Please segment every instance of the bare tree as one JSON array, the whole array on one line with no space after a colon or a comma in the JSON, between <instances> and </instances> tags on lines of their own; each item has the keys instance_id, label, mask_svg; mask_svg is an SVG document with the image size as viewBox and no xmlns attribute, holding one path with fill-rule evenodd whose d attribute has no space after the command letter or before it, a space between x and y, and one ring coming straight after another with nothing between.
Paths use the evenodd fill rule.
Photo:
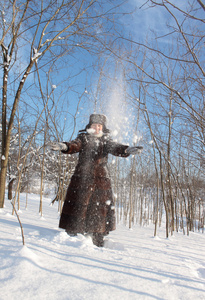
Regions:
<instances>
[{"instance_id":1,"label":"bare tree","mask_svg":"<svg viewBox=\"0 0 205 300\"><path fill-rule=\"evenodd\" d=\"M27 86L28 76L32 79L32 75L35 70L35 64L38 63L38 69L44 69L58 59L72 54L77 51L103 52L103 44L101 40L106 38L107 34L112 28L113 18L113 14L121 3L109 3L91 0L71 1L66 0L56 1L49 0L37 2L33 0L27 0L22 4L20 1L16 0L12 2L4 1L1 2L1 15L4 20L1 39L3 77L2 100L2 141L1 162L0 185L0 207L2 208L4 204L4 199L6 175L9 153L11 135L16 111L23 92ZM15 91L11 96L12 101L10 115L7 114L8 96L11 89L8 89L8 84L13 85ZM103 32L103 27L106 28L99 38L98 31ZM5 124L8 119L8 126Z\"/></svg>"},{"instance_id":2,"label":"bare tree","mask_svg":"<svg viewBox=\"0 0 205 300\"><path fill-rule=\"evenodd\" d=\"M136 107L141 102L141 108L144 112L146 124L150 129L150 134L156 148L158 157L157 169L159 168L161 176L160 187L167 219L166 228L166 236L175 229L178 203L175 195L181 193L188 224L188 230L192 230L197 210L195 206L196 201L194 183L197 173L197 181L204 181L204 177L203 162L205 147L204 130L205 126L204 111L204 68L203 53L204 35L203 31L204 23L204 11L202 11L203 3L199 1L190 1L186 6L181 3L176 3L172 1L151 1L145 1L141 9L160 11L165 13L169 22L162 24L165 34L160 36L153 30L149 32L145 44L135 38L134 39L122 37L132 48L130 55L123 55L124 60L130 65L130 73L126 76L132 92L133 103ZM136 93L140 85L143 87L144 95L140 98ZM178 163L183 159L184 167ZM182 146L177 153L178 145ZM187 188L190 193L184 193ZM177 188L173 188L177 182Z\"/></svg>"}]
</instances>

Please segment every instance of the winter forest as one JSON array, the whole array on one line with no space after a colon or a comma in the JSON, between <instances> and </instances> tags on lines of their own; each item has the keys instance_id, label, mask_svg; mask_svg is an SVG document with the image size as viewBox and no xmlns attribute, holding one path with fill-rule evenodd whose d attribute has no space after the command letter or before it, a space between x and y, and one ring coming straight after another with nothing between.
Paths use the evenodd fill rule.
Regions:
<instances>
[{"instance_id":1,"label":"winter forest","mask_svg":"<svg viewBox=\"0 0 205 300\"><path fill-rule=\"evenodd\" d=\"M205 1L201 0L23 0L0 0L0 62L1 98L0 115L0 156L1 160L0 181L0 300L30 299L35 300L90 300L124 299L149 300L188 300L205 298L205 234L205 75ZM91 236L84 231L73 236L58 226L66 202L65 196L78 160L78 153L65 155L60 151L52 151L49 145L53 142L69 142L76 138L79 131L85 129L91 114L102 114L107 116L107 127L110 131L113 141L127 146L142 146L143 150L136 155L120 157L109 154L108 167L112 188L109 199L113 196L111 209L116 218L116 228L112 229L100 246L93 242L94 231Z\"/></svg>"},{"instance_id":2,"label":"winter forest","mask_svg":"<svg viewBox=\"0 0 205 300\"><path fill-rule=\"evenodd\" d=\"M5 206L5 190L17 211L21 208L20 193L33 193L39 196L39 214L44 214L43 197L55 195L52 200L57 204L57 208L60 213L66 190L77 160L77 155L66 156L59 152L52 152L48 147L49 141L69 141L76 137L79 130L84 128L92 112L107 114L110 129L114 140L130 145L140 145L144 147L140 155L123 159L110 156L109 167L114 192L117 220L130 228L135 224L146 225L153 222L155 236L164 215L166 220L166 231L164 235L168 237L180 229L186 236L191 231L204 231L205 206L205 89L204 52L205 4L202 0L180 1L156 0L100 1L88 0L74 1L55 0L37 1L33 0L19 1L8 1L0 0L1 16L0 28L1 66L1 136L0 208Z\"/></svg>"}]
</instances>

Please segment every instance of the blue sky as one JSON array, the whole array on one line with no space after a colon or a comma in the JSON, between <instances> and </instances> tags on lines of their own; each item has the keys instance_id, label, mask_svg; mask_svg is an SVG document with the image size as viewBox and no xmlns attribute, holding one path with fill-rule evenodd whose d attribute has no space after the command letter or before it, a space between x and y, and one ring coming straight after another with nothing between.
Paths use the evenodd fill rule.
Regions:
<instances>
[{"instance_id":1,"label":"blue sky","mask_svg":"<svg viewBox=\"0 0 205 300\"><path fill-rule=\"evenodd\" d=\"M103 70L107 75L101 87L100 93L97 92L98 81L100 77L101 64L93 69L91 64L95 61L94 57L85 51L82 51L80 56L76 58L77 63L73 57L73 66L81 68L84 64L85 69L75 82L76 78L72 81L76 83L76 89L81 96L86 87L88 93L83 95L78 116L78 126L76 131L86 124L90 113L94 112L94 106L95 98L97 98L97 103L96 112L101 112L107 114L110 121L109 124L111 129L116 132L116 129L120 135L116 136L122 141L127 141L126 136L128 132L132 139L136 135L134 125L136 121L135 116L136 112L131 110L126 106L125 101L126 94L123 97L123 90L127 89L126 85L123 81L120 64L120 63L116 66L111 58L108 60L109 64ZM158 39L159 46L165 49L172 43L172 35L166 35L173 31L173 26L176 27L176 24L173 18L161 7L148 8L147 5L142 5L147 2L143 0L128 0L128 6L124 6L125 10L135 10L132 15L125 15L119 18L119 27L122 26L124 35L128 37L131 35L132 39L138 42L144 42L147 40L150 42L155 41L155 37L164 37ZM70 91L68 97L70 105L69 108L74 114L76 108L78 96L75 92ZM174 3L185 11L187 2L175 0L171 2ZM169 7L176 17L177 17L180 24L182 23L182 18L179 12L175 9ZM194 11L197 16L202 17L204 12L200 9L199 11ZM139 132L137 134L141 136L140 128L138 128ZM196 24L192 19L192 25ZM115 74L114 79L110 79ZM169 28L165 26L169 24ZM83 117L81 120L81 114Z\"/></svg>"},{"instance_id":2,"label":"blue sky","mask_svg":"<svg viewBox=\"0 0 205 300\"><path fill-rule=\"evenodd\" d=\"M81 98L81 102L77 116L77 127L75 133L86 125L90 114L95 110L95 98L97 102L96 112L100 112L108 114L110 121L110 125L114 130L124 123L128 123L125 118L129 117L129 121L132 123L131 117L134 112L127 111L127 107L124 103L123 94L123 90L127 88L123 82L121 70L120 66L115 64L112 58L106 53L101 60L85 50L82 49L67 57L63 63L57 62L56 67L57 71L51 76L51 85L57 86L54 92L55 98L61 99L60 103L64 103L62 109L59 103L59 107L61 110L61 118L62 125L70 119L67 132L65 131L65 138L69 137L69 132L72 131L72 119L69 118L70 115L75 115L79 98ZM173 21L167 13L161 7L152 8L148 8L145 0L128 0L121 9L121 12L126 12L131 10L135 10L132 15L126 15L118 17L118 27L122 30L124 35L138 42L145 42L147 38L150 42L155 39L151 32L152 30L156 32L157 36L163 36L169 32L165 24L174 25ZM23 69L25 65L27 54L25 48L22 48L19 53L20 57L19 62L17 67ZM100 73L103 70L106 76L100 86L101 88L100 93L97 89L99 83ZM37 80L31 73L27 80L26 86L27 88ZM158 39L159 43L166 45L170 43L170 37L168 36L164 39ZM180 1L174 0L173 3L183 6L187 5L186 1ZM104 57L108 60L108 65L102 69ZM28 101L28 97L25 88L22 97ZM133 126L129 124L128 128L124 128L126 133ZM205 14L201 9L199 14ZM111 80L116 71L117 75ZM29 32L27 32L27 39L29 39ZM46 92L46 83L43 88ZM35 98L34 94L34 105L36 105ZM46 75L41 72L42 77ZM176 11L177 16L180 14Z\"/></svg>"}]
</instances>

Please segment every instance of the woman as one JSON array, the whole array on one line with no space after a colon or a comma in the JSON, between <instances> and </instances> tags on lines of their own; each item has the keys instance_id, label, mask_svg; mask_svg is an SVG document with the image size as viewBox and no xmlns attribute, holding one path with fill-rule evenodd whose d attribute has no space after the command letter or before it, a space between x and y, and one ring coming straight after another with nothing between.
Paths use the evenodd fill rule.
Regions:
<instances>
[{"instance_id":1,"label":"woman","mask_svg":"<svg viewBox=\"0 0 205 300\"><path fill-rule=\"evenodd\" d=\"M51 150L60 150L66 154L79 153L79 159L75 170L70 182L65 199L59 224L59 227L65 229L68 234L72 235L88 233L92 235L93 243L99 247L103 247L103 239L110 231L115 230L115 216L114 203L111 186L111 183L107 166L108 158L108 154L123 157L127 157L131 154L137 154L142 147L131 147L114 142L109 135L109 131L106 127L107 119L105 115L99 114L91 114L89 122L85 129L80 132L76 139L70 142L58 143L51 143Z\"/></svg>"}]
</instances>

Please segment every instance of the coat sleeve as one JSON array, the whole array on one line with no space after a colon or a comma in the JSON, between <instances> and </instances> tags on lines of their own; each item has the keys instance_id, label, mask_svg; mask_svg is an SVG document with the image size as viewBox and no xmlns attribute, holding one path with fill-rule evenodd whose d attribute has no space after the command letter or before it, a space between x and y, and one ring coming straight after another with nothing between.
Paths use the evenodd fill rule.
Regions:
<instances>
[{"instance_id":1,"label":"coat sleeve","mask_svg":"<svg viewBox=\"0 0 205 300\"><path fill-rule=\"evenodd\" d=\"M82 140L79 135L76 139L69 142L63 142L67 145L68 149L66 151L62 150L61 152L65 154L71 154L79 152L82 148Z\"/></svg>"},{"instance_id":2,"label":"coat sleeve","mask_svg":"<svg viewBox=\"0 0 205 300\"><path fill-rule=\"evenodd\" d=\"M130 146L121 144L115 142L111 139L110 138L107 142L107 149L108 153L109 153L115 156L123 157L127 157L130 155L124 151Z\"/></svg>"}]
</instances>

